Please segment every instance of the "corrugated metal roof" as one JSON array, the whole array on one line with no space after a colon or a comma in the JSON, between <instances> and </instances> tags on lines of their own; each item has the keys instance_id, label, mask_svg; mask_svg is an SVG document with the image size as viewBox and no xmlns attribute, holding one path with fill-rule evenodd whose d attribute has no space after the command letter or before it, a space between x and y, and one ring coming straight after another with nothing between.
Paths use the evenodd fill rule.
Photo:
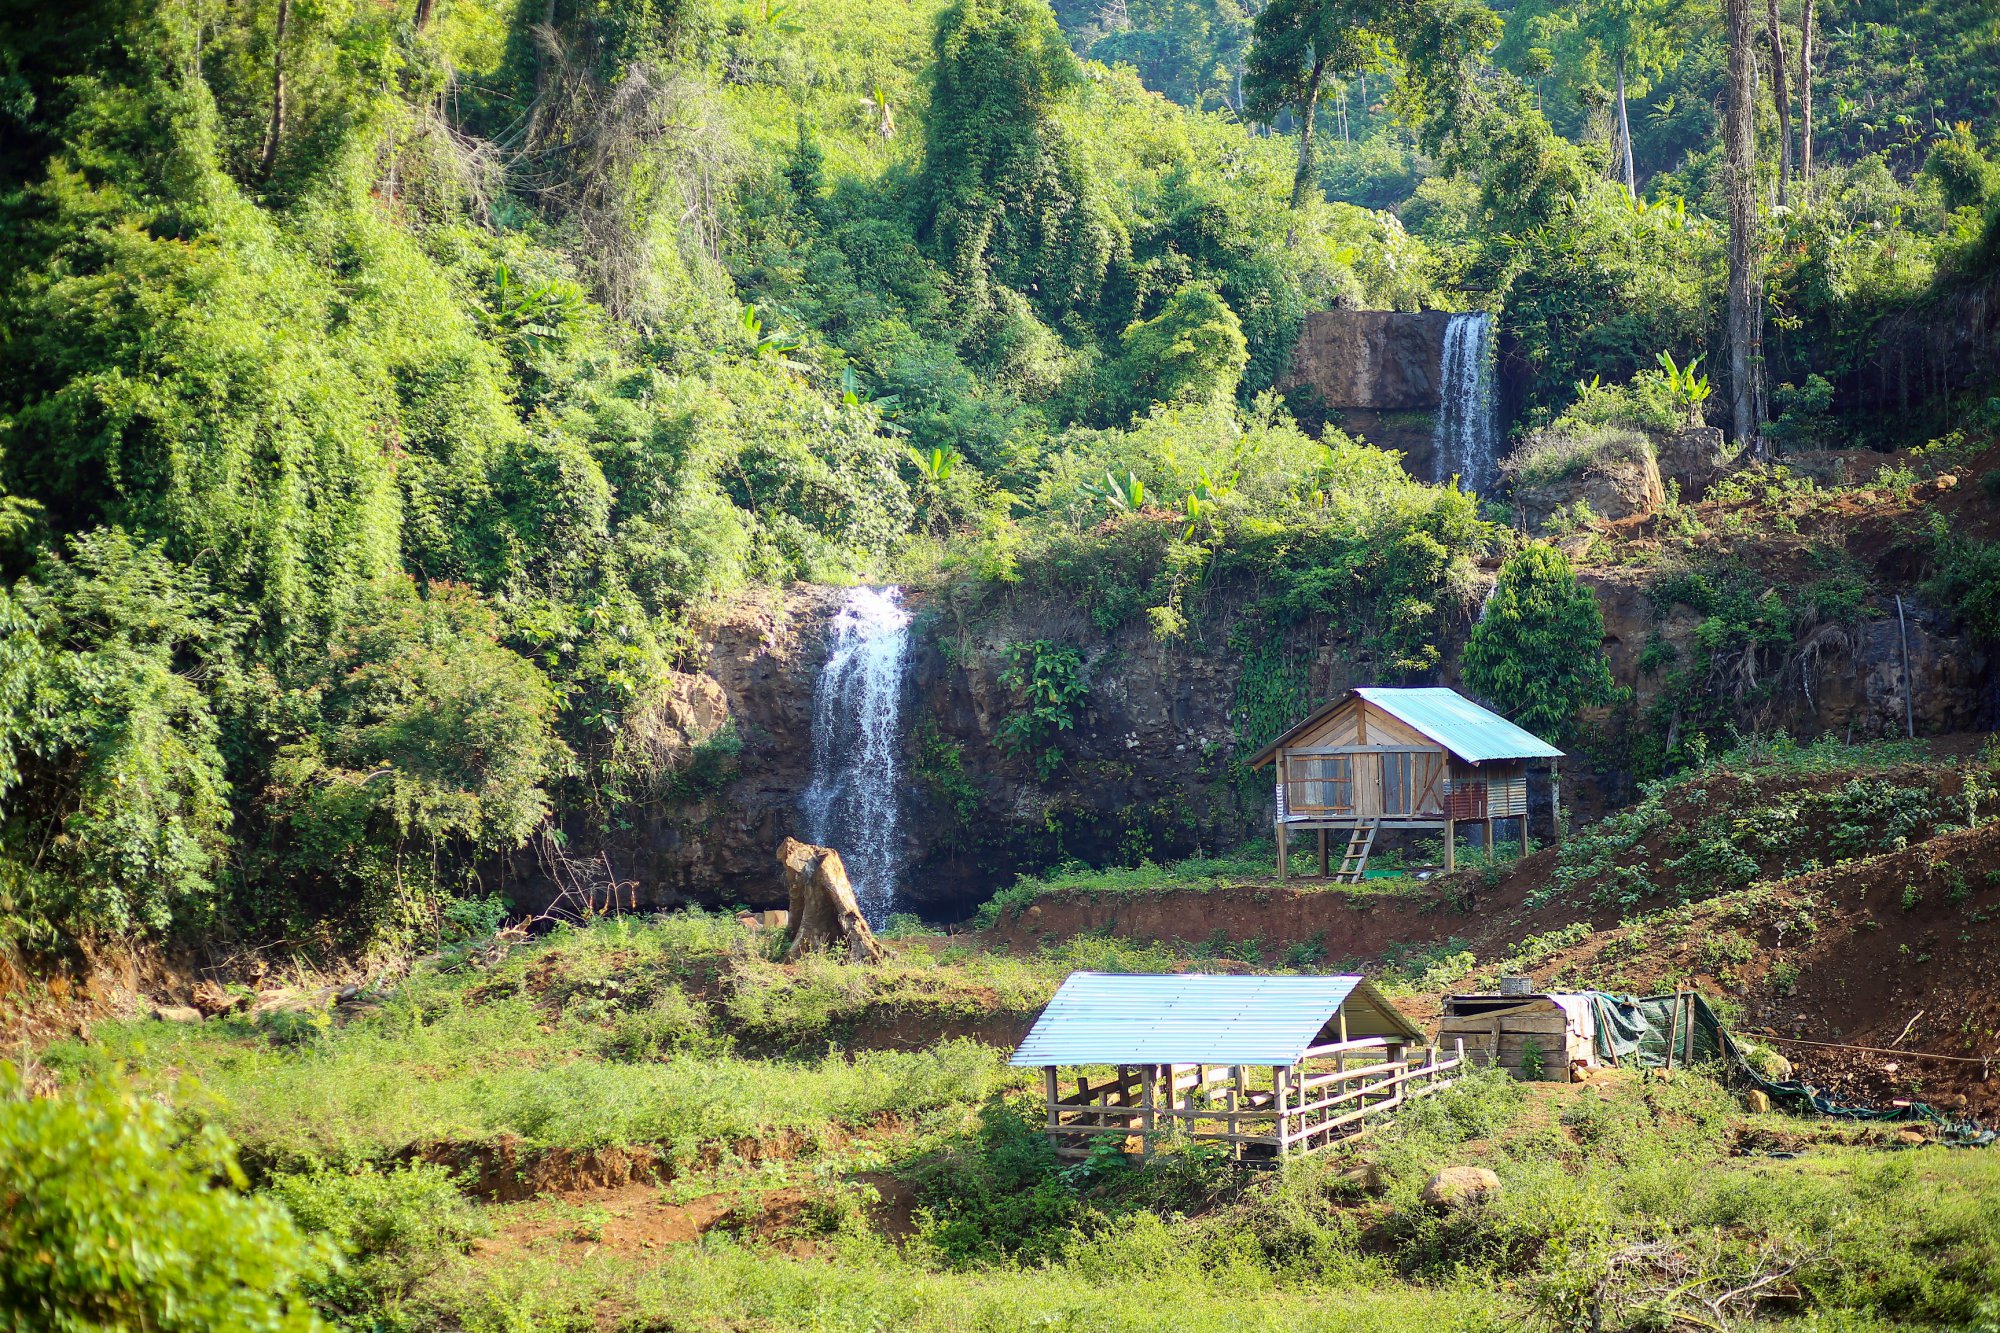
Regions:
<instances>
[{"instance_id":1,"label":"corrugated metal roof","mask_svg":"<svg viewBox=\"0 0 2000 1333\"><path fill-rule=\"evenodd\" d=\"M1193 974L1137 975L1077 972L1067 978L1011 1060L1015 1066L1166 1063L1287 1064L1295 1062L1356 988L1375 994L1358 976L1248 976ZM1395 1013L1385 1000L1375 1007Z\"/></svg>"},{"instance_id":2,"label":"corrugated metal roof","mask_svg":"<svg viewBox=\"0 0 2000 1333\"><path fill-rule=\"evenodd\" d=\"M1468 762L1509 759L1560 758L1564 753L1533 734L1447 687L1398 688L1358 687L1354 693L1420 731Z\"/></svg>"}]
</instances>

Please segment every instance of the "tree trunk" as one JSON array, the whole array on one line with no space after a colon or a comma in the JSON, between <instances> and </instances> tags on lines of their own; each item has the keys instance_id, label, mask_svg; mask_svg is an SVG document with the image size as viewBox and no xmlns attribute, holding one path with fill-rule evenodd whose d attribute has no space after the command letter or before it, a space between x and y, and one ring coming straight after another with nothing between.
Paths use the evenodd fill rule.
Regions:
<instances>
[{"instance_id":1,"label":"tree trunk","mask_svg":"<svg viewBox=\"0 0 2000 1333\"><path fill-rule=\"evenodd\" d=\"M788 837L778 849L777 856L788 891L791 938L785 957L789 962L816 950L846 949L851 962L880 962L884 956L858 906L837 850L810 845Z\"/></svg>"},{"instance_id":2,"label":"tree trunk","mask_svg":"<svg viewBox=\"0 0 2000 1333\"><path fill-rule=\"evenodd\" d=\"M1622 146L1624 179L1629 198L1636 199L1636 178L1632 140L1628 114L1626 86L1626 54L1620 53L1617 64L1617 103L1618 129Z\"/></svg>"},{"instance_id":3,"label":"tree trunk","mask_svg":"<svg viewBox=\"0 0 2000 1333\"><path fill-rule=\"evenodd\" d=\"M1767 0L1767 35L1771 50L1772 90L1780 127L1780 136L1778 204L1788 206L1792 171L1793 151L1791 111L1787 87L1787 59L1781 35L1779 0Z\"/></svg>"},{"instance_id":4,"label":"tree trunk","mask_svg":"<svg viewBox=\"0 0 2000 1333\"><path fill-rule=\"evenodd\" d=\"M422 34L427 27L432 16L434 5L434 0L417 0L413 24L414 31L418 34Z\"/></svg>"},{"instance_id":5,"label":"tree trunk","mask_svg":"<svg viewBox=\"0 0 2000 1333\"><path fill-rule=\"evenodd\" d=\"M260 167L262 177L268 179L273 172L285 126L286 108L286 80L284 53L292 0L279 0L276 23L273 60L274 78L272 105Z\"/></svg>"},{"instance_id":6,"label":"tree trunk","mask_svg":"<svg viewBox=\"0 0 2000 1333\"><path fill-rule=\"evenodd\" d=\"M1295 211L1302 208L1309 182L1316 184L1313 151L1313 138L1316 109L1325 68L1324 60L1316 57L1310 73L1301 111L1300 142L1294 188L1289 207Z\"/></svg>"},{"instance_id":7,"label":"tree trunk","mask_svg":"<svg viewBox=\"0 0 2000 1333\"><path fill-rule=\"evenodd\" d=\"M1815 34L1816 0L1804 0L1799 61L1800 102L1801 122L1799 168L1800 181L1810 201L1810 179L1813 153L1812 46Z\"/></svg>"},{"instance_id":8,"label":"tree trunk","mask_svg":"<svg viewBox=\"0 0 2000 1333\"><path fill-rule=\"evenodd\" d=\"M1761 282L1755 188L1754 109L1755 30L1749 0L1727 0L1728 49L1728 91L1725 120L1727 210L1729 226L1727 308L1733 436L1739 444L1756 448L1761 424Z\"/></svg>"}]
</instances>

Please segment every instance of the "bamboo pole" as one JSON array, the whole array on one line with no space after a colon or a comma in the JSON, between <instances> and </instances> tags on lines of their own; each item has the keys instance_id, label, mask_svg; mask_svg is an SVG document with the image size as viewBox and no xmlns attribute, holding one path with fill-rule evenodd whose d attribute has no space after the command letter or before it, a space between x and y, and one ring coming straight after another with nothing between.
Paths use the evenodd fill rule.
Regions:
<instances>
[{"instance_id":1,"label":"bamboo pole","mask_svg":"<svg viewBox=\"0 0 2000 1333\"><path fill-rule=\"evenodd\" d=\"M1665 1069L1670 1073L1674 1069L1675 1052L1679 1037L1680 1013L1680 994L1677 988L1670 1021L1670 1031Z\"/></svg>"}]
</instances>

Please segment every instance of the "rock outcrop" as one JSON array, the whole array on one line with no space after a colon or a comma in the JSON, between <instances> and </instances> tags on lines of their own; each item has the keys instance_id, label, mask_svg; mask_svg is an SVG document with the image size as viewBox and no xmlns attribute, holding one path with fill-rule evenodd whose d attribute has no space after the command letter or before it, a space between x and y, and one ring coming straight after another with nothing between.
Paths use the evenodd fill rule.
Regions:
<instances>
[{"instance_id":1,"label":"rock outcrop","mask_svg":"<svg viewBox=\"0 0 2000 1333\"><path fill-rule=\"evenodd\" d=\"M1182 641L1162 642L1141 616L1106 634L1066 597L1016 589L973 604L912 596L916 617L904 685L904 863L898 907L936 917L959 917L1018 875L1071 859L1102 863L1165 860L1231 846L1267 831L1269 786L1235 775L1237 684L1247 655L1230 641L1253 589L1216 588L1199 632ZM568 830L572 856L606 856L628 907L788 905L771 850L797 828L812 766L812 702L837 591L801 587L749 595L717 615L703 635L695 668L675 680L660 715L676 739L660 747L681 765L632 790L613 834L601 838L580 815ZM1740 726L1860 738L1902 734L1906 725L1902 638L1891 606L1880 605L1852 625L1830 626L1756 668L1775 685L1746 696ZM2000 689L1986 660L1937 611L1906 601L1910 713L1920 736L1975 730L2000 715ZM1687 661L1704 618L1684 605L1655 612L1651 570L1632 568L1584 572L1603 609L1613 677L1634 693L1613 728L1645 714L1667 685L1665 670L1643 670L1654 636ZM1089 688L1070 730L1060 734L1061 767L1047 782L1000 738L1018 703L1005 681L1009 645L1038 639L1077 647ZM1389 678L1333 627L1301 627L1295 651L1315 699ZM1579 817L1590 818L1632 798L1632 776L1615 768L1592 769L1581 757L1563 766L1566 799ZM514 863L509 888L525 907L543 906L552 896L532 855ZM1448 652L1443 683L1456 680Z\"/></svg>"},{"instance_id":2,"label":"rock outcrop","mask_svg":"<svg viewBox=\"0 0 2000 1333\"><path fill-rule=\"evenodd\" d=\"M1581 505L1597 517L1610 520L1648 516L1657 511L1666 499L1652 441L1633 431L1628 440L1614 442L1568 474L1538 485L1516 484L1512 493L1524 527L1531 532L1540 531L1551 518Z\"/></svg>"}]
</instances>

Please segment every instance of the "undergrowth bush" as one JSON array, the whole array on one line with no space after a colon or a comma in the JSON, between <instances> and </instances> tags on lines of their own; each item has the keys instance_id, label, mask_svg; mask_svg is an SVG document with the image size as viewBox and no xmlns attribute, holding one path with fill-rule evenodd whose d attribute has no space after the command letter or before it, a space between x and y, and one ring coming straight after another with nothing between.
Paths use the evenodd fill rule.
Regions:
<instances>
[{"instance_id":1,"label":"undergrowth bush","mask_svg":"<svg viewBox=\"0 0 2000 1333\"><path fill-rule=\"evenodd\" d=\"M12 1063L0 1062L0 1288L0 1323L19 1330L153 1329L166 1333L204 1333L225 1328L257 1333L304 1333L323 1328L303 1296L310 1284L336 1279L338 1256L306 1238L278 1202L244 1194L247 1183L232 1146L217 1126L184 1123L168 1105L104 1077L82 1080L54 1096L33 1095Z\"/></svg>"},{"instance_id":2,"label":"undergrowth bush","mask_svg":"<svg viewBox=\"0 0 2000 1333\"><path fill-rule=\"evenodd\" d=\"M325 1275L308 1282L307 1289L322 1312L346 1328L373 1330L402 1321L411 1294L487 1228L484 1220L446 1168L415 1162L386 1171L366 1164L352 1170L324 1169L302 1174L280 1173L269 1182L265 1195L279 1202L306 1233L330 1239L347 1262Z\"/></svg>"}]
</instances>

